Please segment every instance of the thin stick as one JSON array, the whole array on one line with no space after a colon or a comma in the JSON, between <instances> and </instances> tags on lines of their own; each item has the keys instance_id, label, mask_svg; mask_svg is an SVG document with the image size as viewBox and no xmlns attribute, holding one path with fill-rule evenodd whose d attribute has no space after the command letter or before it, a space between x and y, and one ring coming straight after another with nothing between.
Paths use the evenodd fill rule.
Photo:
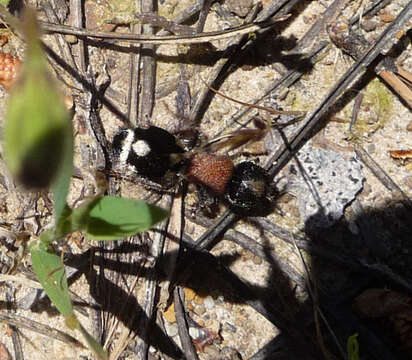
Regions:
<instances>
[{"instance_id":1,"label":"thin stick","mask_svg":"<svg viewBox=\"0 0 412 360\"><path fill-rule=\"evenodd\" d=\"M144 44L141 49L141 59L143 67L141 75L142 79L142 92L140 104L139 118L142 125L147 125L152 115L155 99L154 95L155 91L156 77L156 69L155 46L152 44ZM143 14L147 12L154 12L156 7L153 0L142 0L141 5L141 11ZM154 26L145 23L142 27L142 33L153 36L155 32Z\"/></svg>"},{"instance_id":2,"label":"thin stick","mask_svg":"<svg viewBox=\"0 0 412 360\"><path fill-rule=\"evenodd\" d=\"M61 331L44 324L31 320L25 317L13 314L14 315L8 314L0 313L0 321L9 324L13 325L17 327L21 327L38 333L63 342L66 343L71 344L79 348L85 348L78 340L67 334Z\"/></svg>"},{"instance_id":3,"label":"thin stick","mask_svg":"<svg viewBox=\"0 0 412 360\"><path fill-rule=\"evenodd\" d=\"M158 36L148 35L126 34L110 32L103 32L87 30L65 25L52 24L47 22L39 21L43 31L75 35L81 37L85 37L105 39L110 39L120 41L126 41L144 44L154 44L158 45L163 44L189 44L202 43L220 40L236 36L245 35L275 26L278 22L286 20L290 15L276 18L269 21L249 24L222 31L207 32L199 34L189 35L178 35ZM3 17L3 15L0 11L0 16Z\"/></svg>"},{"instance_id":4,"label":"thin stick","mask_svg":"<svg viewBox=\"0 0 412 360\"><path fill-rule=\"evenodd\" d=\"M190 336L189 333L183 302L180 296L184 296L183 287L177 286L174 290L174 299L175 311L178 328L179 335L182 345L183 350L187 359L190 360L198 360L198 357Z\"/></svg>"}]
</instances>

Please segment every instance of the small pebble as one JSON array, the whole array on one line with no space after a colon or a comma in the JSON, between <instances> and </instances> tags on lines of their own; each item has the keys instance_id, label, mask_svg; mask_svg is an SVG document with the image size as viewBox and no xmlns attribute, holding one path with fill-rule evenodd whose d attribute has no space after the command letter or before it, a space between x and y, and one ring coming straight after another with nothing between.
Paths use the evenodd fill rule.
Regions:
<instances>
[{"instance_id":1,"label":"small pebble","mask_svg":"<svg viewBox=\"0 0 412 360\"><path fill-rule=\"evenodd\" d=\"M208 320L206 323L206 327L210 330L211 330L217 334L219 333L220 329L220 322L217 320Z\"/></svg>"},{"instance_id":2,"label":"small pebble","mask_svg":"<svg viewBox=\"0 0 412 360\"><path fill-rule=\"evenodd\" d=\"M0 212L5 213L7 213L7 199L5 198L0 198Z\"/></svg>"},{"instance_id":3,"label":"small pebble","mask_svg":"<svg viewBox=\"0 0 412 360\"><path fill-rule=\"evenodd\" d=\"M212 315L216 315L218 319L223 319L228 317L228 312L225 308L221 307L217 307L215 311L215 314Z\"/></svg>"},{"instance_id":4,"label":"small pebble","mask_svg":"<svg viewBox=\"0 0 412 360\"><path fill-rule=\"evenodd\" d=\"M368 145L367 148L368 153L371 154L375 153L376 147L376 145L372 143Z\"/></svg>"},{"instance_id":5,"label":"small pebble","mask_svg":"<svg viewBox=\"0 0 412 360\"><path fill-rule=\"evenodd\" d=\"M231 12L240 17L245 17L253 6L253 1L251 0L226 0L225 3Z\"/></svg>"},{"instance_id":6,"label":"small pebble","mask_svg":"<svg viewBox=\"0 0 412 360\"><path fill-rule=\"evenodd\" d=\"M229 332L236 333L237 329L235 326L228 322L225 322L222 327L222 330L228 331Z\"/></svg>"},{"instance_id":7,"label":"small pebble","mask_svg":"<svg viewBox=\"0 0 412 360\"><path fill-rule=\"evenodd\" d=\"M316 19L316 15L314 14L313 14L309 16L303 16L303 22L306 24L312 24L314 23Z\"/></svg>"},{"instance_id":8,"label":"small pebble","mask_svg":"<svg viewBox=\"0 0 412 360\"><path fill-rule=\"evenodd\" d=\"M285 89L281 90L280 94L278 96L278 100L282 101L286 99L288 95L290 90L288 89L290 88L283 88Z\"/></svg>"},{"instance_id":9,"label":"small pebble","mask_svg":"<svg viewBox=\"0 0 412 360\"><path fill-rule=\"evenodd\" d=\"M372 188L370 184L366 182L365 181L364 187L362 191L362 195L364 196L368 196L372 191Z\"/></svg>"},{"instance_id":10,"label":"small pebble","mask_svg":"<svg viewBox=\"0 0 412 360\"><path fill-rule=\"evenodd\" d=\"M293 217L299 219L300 219L300 212L298 206L294 205L290 205L292 206L288 206L287 214L288 212L292 218Z\"/></svg>"},{"instance_id":11,"label":"small pebble","mask_svg":"<svg viewBox=\"0 0 412 360\"><path fill-rule=\"evenodd\" d=\"M395 18L393 14L386 12L382 12L384 13L379 14L379 18L384 22L387 23L392 22Z\"/></svg>"},{"instance_id":12,"label":"small pebble","mask_svg":"<svg viewBox=\"0 0 412 360\"><path fill-rule=\"evenodd\" d=\"M189 334L192 339L198 339L203 335L201 329L196 327L190 327L189 330Z\"/></svg>"},{"instance_id":13,"label":"small pebble","mask_svg":"<svg viewBox=\"0 0 412 360\"><path fill-rule=\"evenodd\" d=\"M200 306L196 306L193 311L194 311L195 314L199 316L203 315L205 313L206 309L203 305L198 305Z\"/></svg>"},{"instance_id":14,"label":"small pebble","mask_svg":"<svg viewBox=\"0 0 412 360\"><path fill-rule=\"evenodd\" d=\"M408 131L412 131L412 121L408 124L407 129Z\"/></svg>"},{"instance_id":15,"label":"small pebble","mask_svg":"<svg viewBox=\"0 0 412 360\"><path fill-rule=\"evenodd\" d=\"M406 176L403 180L404 184L410 188L411 190L412 188L412 175L408 175L410 176Z\"/></svg>"},{"instance_id":16,"label":"small pebble","mask_svg":"<svg viewBox=\"0 0 412 360\"><path fill-rule=\"evenodd\" d=\"M221 360L242 360L242 358L238 351L234 349L231 347L226 346L221 350L220 357Z\"/></svg>"},{"instance_id":17,"label":"small pebble","mask_svg":"<svg viewBox=\"0 0 412 360\"><path fill-rule=\"evenodd\" d=\"M2 47L7 44L9 40L8 36L7 36L3 34L1 35L0 36L0 46Z\"/></svg>"},{"instance_id":18,"label":"small pebble","mask_svg":"<svg viewBox=\"0 0 412 360\"><path fill-rule=\"evenodd\" d=\"M378 22L374 20L363 20L361 25L362 29L368 32L374 31L377 27L378 26Z\"/></svg>"},{"instance_id":19,"label":"small pebble","mask_svg":"<svg viewBox=\"0 0 412 360\"><path fill-rule=\"evenodd\" d=\"M184 288L185 295L185 299L186 301L190 301L194 299L196 295L195 291L190 288Z\"/></svg>"},{"instance_id":20,"label":"small pebble","mask_svg":"<svg viewBox=\"0 0 412 360\"><path fill-rule=\"evenodd\" d=\"M214 308L215 304L213 298L211 296L207 296L204 300L204 304L207 309L210 310Z\"/></svg>"},{"instance_id":21,"label":"small pebble","mask_svg":"<svg viewBox=\"0 0 412 360\"><path fill-rule=\"evenodd\" d=\"M240 253L242 257L242 261L244 262L248 260L252 259L253 255L251 252L245 249L242 249Z\"/></svg>"},{"instance_id":22,"label":"small pebble","mask_svg":"<svg viewBox=\"0 0 412 360\"><path fill-rule=\"evenodd\" d=\"M76 44L78 42L78 38L75 36L70 34L66 34L65 36L65 40L70 44Z\"/></svg>"},{"instance_id":23,"label":"small pebble","mask_svg":"<svg viewBox=\"0 0 412 360\"><path fill-rule=\"evenodd\" d=\"M176 321L175 313L174 304L171 304L168 309L164 312L163 313L163 317L170 323L175 323Z\"/></svg>"},{"instance_id":24,"label":"small pebble","mask_svg":"<svg viewBox=\"0 0 412 360\"><path fill-rule=\"evenodd\" d=\"M193 235L195 231L195 226L191 223L187 223L189 224L185 225L185 230L189 235Z\"/></svg>"},{"instance_id":25,"label":"small pebble","mask_svg":"<svg viewBox=\"0 0 412 360\"><path fill-rule=\"evenodd\" d=\"M216 346L212 345L209 345L205 347L204 352L207 356L207 358L212 360L219 359L220 359L220 356L219 351Z\"/></svg>"},{"instance_id":26,"label":"small pebble","mask_svg":"<svg viewBox=\"0 0 412 360\"><path fill-rule=\"evenodd\" d=\"M165 326L165 327L167 334L171 337L173 337L177 335L178 333L178 328L177 324L168 324L166 321Z\"/></svg>"},{"instance_id":27,"label":"small pebble","mask_svg":"<svg viewBox=\"0 0 412 360\"><path fill-rule=\"evenodd\" d=\"M252 260L253 260L253 263L257 265L258 265L262 264L262 260L259 256L255 255Z\"/></svg>"}]
</instances>

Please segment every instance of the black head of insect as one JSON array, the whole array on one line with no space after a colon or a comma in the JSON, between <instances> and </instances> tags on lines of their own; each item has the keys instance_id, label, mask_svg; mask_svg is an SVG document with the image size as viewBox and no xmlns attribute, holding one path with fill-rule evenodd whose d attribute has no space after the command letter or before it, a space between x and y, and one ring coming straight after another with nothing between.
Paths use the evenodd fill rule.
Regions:
<instances>
[{"instance_id":1,"label":"black head of insect","mask_svg":"<svg viewBox=\"0 0 412 360\"><path fill-rule=\"evenodd\" d=\"M177 172L182 165L183 159L171 156L171 154L181 154L185 152L184 148L179 145L175 137L167 131L158 127L152 126L146 128L122 129L114 137L112 146L114 158L121 164L131 167L133 171L145 179L164 185L170 180L165 180L169 175Z\"/></svg>"}]
</instances>

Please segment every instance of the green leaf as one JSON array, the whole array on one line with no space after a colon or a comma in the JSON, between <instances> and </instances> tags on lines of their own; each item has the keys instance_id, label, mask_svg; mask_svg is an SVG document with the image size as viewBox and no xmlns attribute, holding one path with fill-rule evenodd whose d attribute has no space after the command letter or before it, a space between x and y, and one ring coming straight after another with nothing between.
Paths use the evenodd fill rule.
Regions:
<instances>
[{"instance_id":1,"label":"green leaf","mask_svg":"<svg viewBox=\"0 0 412 360\"><path fill-rule=\"evenodd\" d=\"M65 205L60 214L59 218L57 219L55 228L54 228L50 230L46 231L47 232L51 231L53 233L54 239L53 241L62 239L63 238L70 234L72 232L77 230L73 228L72 223L72 219L71 217L73 212L71 208L65 202ZM42 235L44 234L46 233L42 233Z\"/></svg>"},{"instance_id":2,"label":"green leaf","mask_svg":"<svg viewBox=\"0 0 412 360\"><path fill-rule=\"evenodd\" d=\"M64 269L64 266L60 257L53 253L51 249L42 241L43 239L41 235L39 239L33 240L30 246L30 250L33 269L45 292L61 314L66 317L72 315L73 311L73 306L69 294L67 280Z\"/></svg>"},{"instance_id":3,"label":"green leaf","mask_svg":"<svg viewBox=\"0 0 412 360\"><path fill-rule=\"evenodd\" d=\"M72 138L71 121L55 84L48 74L46 61L39 38L39 29L33 10L27 9L24 16L23 25L27 47L25 60L21 68L21 75L10 95L4 131L4 147L5 159L11 172L28 188L43 188L47 186L57 177L59 180L56 186L57 201L56 205L59 216L64 206L62 199L66 197L72 165Z\"/></svg>"},{"instance_id":4,"label":"green leaf","mask_svg":"<svg viewBox=\"0 0 412 360\"><path fill-rule=\"evenodd\" d=\"M92 350L99 360L105 360L109 358L107 352L105 352L101 345L86 331L83 326L79 323L79 325L78 330L81 332L85 339L88 345Z\"/></svg>"},{"instance_id":5,"label":"green leaf","mask_svg":"<svg viewBox=\"0 0 412 360\"><path fill-rule=\"evenodd\" d=\"M80 209L73 210L73 217L79 219L75 221L86 234L87 237L96 240L114 240L119 239L136 234L147 230L155 224L165 218L169 215L168 211L153 205L148 204L143 201L122 198L110 196L105 196L96 199ZM79 217L78 211L83 211Z\"/></svg>"},{"instance_id":6,"label":"green leaf","mask_svg":"<svg viewBox=\"0 0 412 360\"><path fill-rule=\"evenodd\" d=\"M348 360L359 360L359 344L357 339L358 335L359 334L354 334L349 337L347 341L347 346Z\"/></svg>"},{"instance_id":7,"label":"green leaf","mask_svg":"<svg viewBox=\"0 0 412 360\"><path fill-rule=\"evenodd\" d=\"M77 209L72 210L66 205L58 222L54 233L56 239L60 239L72 232L79 230L84 231L89 238L96 240L117 240L147 230L155 224L168 216L168 212L156 206L148 204L142 201L109 196L91 198L85 201Z\"/></svg>"},{"instance_id":8,"label":"green leaf","mask_svg":"<svg viewBox=\"0 0 412 360\"><path fill-rule=\"evenodd\" d=\"M87 228L87 224L89 217L90 211L95 207L96 203L100 201L101 197L94 197L92 198L86 199L80 206L73 210L73 213L70 219L71 223L71 231L84 230Z\"/></svg>"},{"instance_id":9,"label":"green leaf","mask_svg":"<svg viewBox=\"0 0 412 360\"><path fill-rule=\"evenodd\" d=\"M60 217L63 213L65 208L67 205L66 200L69 189L71 178L73 171L73 138L72 129L69 125L66 129L64 136L65 139L64 144L63 153L61 161L57 171L56 177L53 185L54 203L54 208L55 222L58 223Z\"/></svg>"}]
</instances>

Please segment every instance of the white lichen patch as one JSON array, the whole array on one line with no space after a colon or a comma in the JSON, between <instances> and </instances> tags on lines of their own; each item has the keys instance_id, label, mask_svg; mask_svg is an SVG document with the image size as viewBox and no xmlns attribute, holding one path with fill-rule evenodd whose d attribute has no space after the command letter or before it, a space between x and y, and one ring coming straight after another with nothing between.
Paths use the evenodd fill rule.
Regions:
<instances>
[{"instance_id":1,"label":"white lichen patch","mask_svg":"<svg viewBox=\"0 0 412 360\"><path fill-rule=\"evenodd\" d=\"M345 207L353 201L356 195L363 187L364 176L362 172L362 164L353 156L347 159L337 152L320 148L315 148L308 144L301 149L297 156L300 164L293 163L287 168L292 177L288 186L288 191L298 198L299 208L300 214L305 223L309 228L316 227L326 227L330 226L342 217Z\"/></svg>"}]
</instances>

